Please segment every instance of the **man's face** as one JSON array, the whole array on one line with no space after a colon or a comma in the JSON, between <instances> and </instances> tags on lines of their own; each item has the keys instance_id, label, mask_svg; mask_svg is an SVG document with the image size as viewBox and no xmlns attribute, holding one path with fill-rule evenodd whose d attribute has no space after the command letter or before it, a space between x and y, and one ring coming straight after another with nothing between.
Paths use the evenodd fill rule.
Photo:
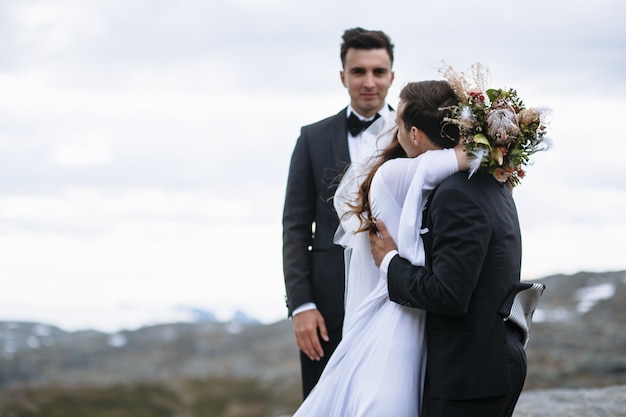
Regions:
<instances>
[{"instance_id":1,"label":"man's face","mask_svg":"<svg viewBox=\"0 0 626 417\"><path fill-rule=\"evenodd\" d=\"M362 116L368 118L374 115L384 106L387 93L394 79L394 74L391 69L391 60L385 48L368 50L349 48L346 54L343 71L340 72L342 83L348 90L351 100L351 106Z\"/></svg>"}]
</instances>

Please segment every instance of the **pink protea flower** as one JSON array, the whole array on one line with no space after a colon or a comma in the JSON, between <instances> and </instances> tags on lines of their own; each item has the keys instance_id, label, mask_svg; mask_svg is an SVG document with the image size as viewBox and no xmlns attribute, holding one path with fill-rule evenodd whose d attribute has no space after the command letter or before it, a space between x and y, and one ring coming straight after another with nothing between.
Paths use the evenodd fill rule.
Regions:
<instances>
[{"instance_id":1,"label":"pink protea flower","mask_svg":"<svg viewBox=\"0 0 626 417\"><path fill-rule=\"evenodd\" d=\"M499 101L492 106L487 113L486 119L488 134L494 140L497 145L505 145L515 140L519 134L518 116L511 106L507 103L503 101Z\"/></svg>"}]
</instances>

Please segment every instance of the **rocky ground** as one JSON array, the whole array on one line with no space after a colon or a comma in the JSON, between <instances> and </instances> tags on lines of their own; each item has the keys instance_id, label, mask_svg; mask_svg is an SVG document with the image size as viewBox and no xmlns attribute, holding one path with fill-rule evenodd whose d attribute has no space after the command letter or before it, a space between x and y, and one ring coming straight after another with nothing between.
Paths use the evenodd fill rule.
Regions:
<instances>
[{"instance_id":1,"label":"rocky ground","mask_svg":"<svg viewBox=\"0 0 626 417\"><path fill-rule=\"evenodd\" d=\"M289 415L301 401L299 385L299 364L290 321L286 320L270 325L242 325L234 328L232 323L203 322L158 325L112 335L91 331L69 333L47 325L32 323L0 323L0 417L50 417L86 414L90 417L161 417L174 415L184 417L272 417ZM559 275L539 280L546 285L531 331L531 339L526 351L528 358L528 377L514 417L626 417L626 271L602 273L581 273L569 276Z\"/></svg>"},{"instance_id":2,"label":"rocky ground","mask_svg":"<svg viewBox=\"0 0 626 417\"><path fill-rule=\"evenodd\" d=\"M626 417L626 385L595 389L563 389L541 390L525 392L521 396L513 417Z\"/></svg>"}]
</instances>

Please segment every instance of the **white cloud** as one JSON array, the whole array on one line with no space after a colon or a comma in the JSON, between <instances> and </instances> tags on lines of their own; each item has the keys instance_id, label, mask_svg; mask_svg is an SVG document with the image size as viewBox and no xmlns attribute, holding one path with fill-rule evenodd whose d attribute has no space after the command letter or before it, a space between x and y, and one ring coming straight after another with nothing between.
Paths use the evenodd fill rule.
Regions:
<instances>
[{"instance_id":1,"label":"white cloud","mask_svg":"<svg viewBox=\"0 0 626 417\"><path fill-rule=\"evenodd\" d=\"M111 150L104 141L93 138L86 138L80 142L72 142L66 141L55 144L52 149L52 160L56 163L63 166L81 166L106 165L112 162L113 156Z\"/></svg>"},{"instance_id":2,"label":"white cloud","mask_svg":"<svg viewBox=\"0 0 626 417\"><path fill-rule=\"evenodd\" d=\"M69 51L79 43L100 33L102 29L98 15L88 8L85 3L69 1L55 1L54 3L44 2L19 2L14 5L11 12L18 30L16 39L23 47L28 48L33 52L47 56L62 53Z\"/></svg>"},{"instance_id":3,"label":"white cloud","mask_svg":"<svg viewBox=\"0 0 626 417\"><path fill-rule=\"evenodd\" d=\"M282 0L222 2L194 0L155 3L149 0L80 2L79 0L2 2L0 13L8 22L0 27L0 220L0 265L9 282L0 302L55 308L111 307L120 303L168 304L189 303L226 311L239 307L266 318L284 318L280 239L280 220L288 163L300 126L333 114L347 104L347 95L339 80L339 46L343 29L356 26L386 30L396 45L396 79L388 100L395 106L398 93L407 81L440 77L436 71L442 60L462 69L479 60L490 67L495 85L517 88L527 104L552 107L553 150L536 156L536 162L515 194L524 236L524 273L531 278L553 273L626 268L619 253L626 227L621 217L626 207L624 140L620 111L624 106L624 37L621 22L626 6L617 0L544 2L533 0L515 8L496 0L409 3L393 0L382 6L376 1L295 3Z\"/></svg>"}]
</instances>

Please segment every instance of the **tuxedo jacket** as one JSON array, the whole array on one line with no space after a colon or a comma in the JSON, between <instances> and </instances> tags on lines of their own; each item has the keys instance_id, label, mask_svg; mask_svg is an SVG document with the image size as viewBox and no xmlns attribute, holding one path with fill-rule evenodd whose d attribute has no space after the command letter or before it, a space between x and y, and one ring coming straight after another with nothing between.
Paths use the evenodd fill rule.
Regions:
<instances>
[{"instance_id":1,"label":"tuxedo jacket","mask_svg":"<svg viewBox=\"0 0 626 417\"><path fill-rule=\"evenodd\" d=\"M424 213L421 231L426 253L426 267L415 267L397 255L391 260L388 270L388 287L391 300L409 306L426 310L427 365L424 392L425 402L430 398L453 400L475 399L509 394L512 388L507 364L509 358L503 318L498 311L513 288L519 283L521 262L521 240L517 213L510 189L489 175L477 173L468 179L468 172L460 172L443 181L431 196Z\"/></svg>"},{"instance_id":2,"label":"tuxedo jacket","mask_svg":"<svg viewBox=\"0 0 626 417\"><path fill-rule=\"evenodd\" d=\"M338 114L302 128L291 158L283 215L283 268L287 294L287 306L290 317L294 309L305 303L314 302L324 318L328 329L340 329L343 321L344 309L344 292L345 288L343 248L332 242L339 222L332 199L340 179L350 161L347 137L347 109L343 108Z\"/></svg>"}]
</instances>

